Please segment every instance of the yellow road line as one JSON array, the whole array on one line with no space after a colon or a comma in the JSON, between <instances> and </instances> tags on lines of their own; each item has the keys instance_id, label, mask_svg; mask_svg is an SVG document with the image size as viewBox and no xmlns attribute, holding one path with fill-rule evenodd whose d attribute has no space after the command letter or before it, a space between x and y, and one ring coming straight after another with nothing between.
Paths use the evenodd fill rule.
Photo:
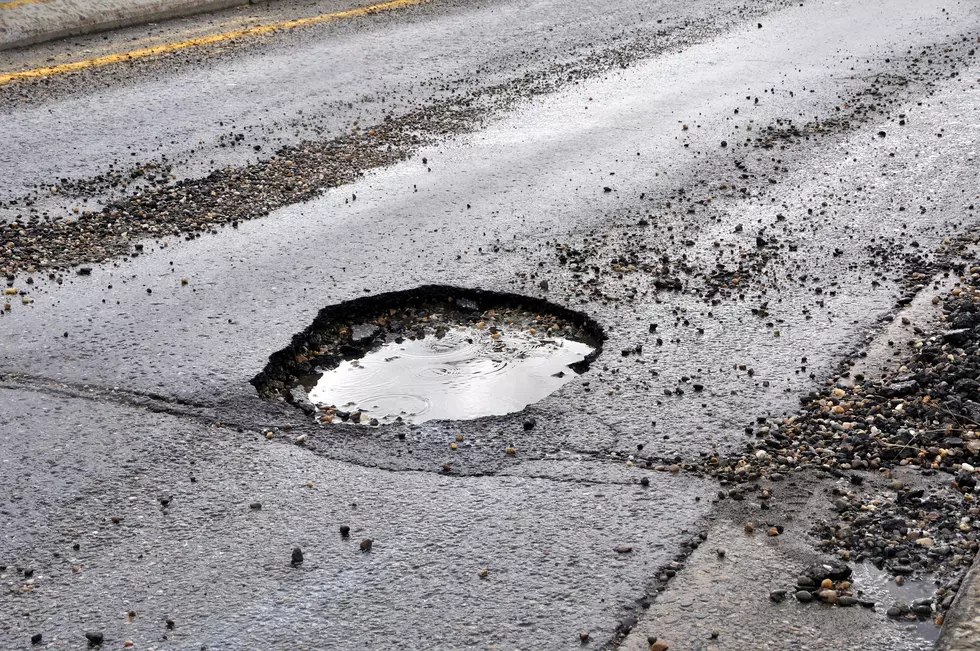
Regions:
<instances>
[{"instance_id":1,"label":"yellow road line","mask_svg":"<svg viewBox=\"0 0 980 651\"><path fill-rule=\"evenodd\" d=\"M4 74L0 74L0 85L16 80L23 79L39 78L92 67L98 67L171 52L183 49L221 42L244 37L256 36L297 27L366 15L412 5L422 4L430 0L389 0L384 2L309 17L286 20L252 27L229 31L141 48L126 52L106 55L78 61Z\"/></svg>"},{"instance_id":2,"label":"yellow road line","mask_svg":"<svg viewBox=\"0 0 980 651\"><path fill-rule=\"evenodd\" d=\"M49 0L12 0L0 3L0 9L4 9L13 8L24 4L28 4L38 2L46 2Z\"/></svg>"}]
</instances>

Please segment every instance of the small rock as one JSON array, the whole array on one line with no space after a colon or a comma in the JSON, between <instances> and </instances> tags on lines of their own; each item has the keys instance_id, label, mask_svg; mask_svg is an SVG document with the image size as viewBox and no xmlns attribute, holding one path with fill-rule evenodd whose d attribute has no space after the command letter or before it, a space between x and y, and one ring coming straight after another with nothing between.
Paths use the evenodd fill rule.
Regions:
<instances>
[{"instance_id":1,"label":"small rock","mask_svg":"<svg viewBox=\"0 0 980 651\"><path fill-rule=\"evenodd\" d=\"M302 551L300 547L296 547L292 550L291 557L291 564L296 567L304 562L304 556Z\"/></svg>"},{"instance_id":2,"label":"small rock","mask_svg":"<svg viewBox=\"0 0 980 651\"><path fill-rule=\"evenodd\" d=\"M845 607L850 607L855 605L859 602L855 597L849 596L840 596L837 601L838 606Z\"/></svg>"},{"instance_id":3,"label":"small rock","mask_svg":"<svg viewBox=\"0 0 980 651\"><path fill-rule=\"evenodd\" d=\"M343 538L348 538L350 534L350 527L347 525L341 525L340 528L340 533Z\"/></svg>"},{"instance_id":4,"label":"small rock","mask_svg":"<svg viewBox=\"0 0 980 651\"><path fill-rule=\"evenodd\" d=\"M35 644L40 644L42 641L42 637L43 637L41 633L37 633L31 636L31 643L37 645Z\"/></svg>"},{"instance_id":5,"label":"small rock","mask_svg":"<svg viewBox=\"0 0 980 651\"><path fill-rule=\"evenodd\" d=\"M778 603L784 601L788 590L782 589L778 589L770 592L769 595L769 599L774 602Z\"/></svg>"},{"instance_id":6,"label":"small rock","mask_svg":"<svg viewBox=\"0 0 980 651\"><path fill-rule=\"evenodd\" d=\"M100 632L94 631L89 632L85 632L85 636L88 641L89 646L93 647L97 646L101 646L104 640L104 634Z\"/></svg>"},{"instance_id":7,"label":"small rock","mask_svg":"<svg viewBox=\"0 0 980 651\"><path fill-rule=\"evenodd\" d=\"M795 593L795 597L799 602L806 603L813 601L813 595L808 591L804 590L800 590Z\"/></svg>"},{"instance_id":8,"label":"small rock","mask_svg":"<svg viewBox=\"0 0 980 651\"><path fill-rule=\"evenodd\" d=\"M828 559L827 561L811 565L804 573L806 576L811 577L814 581L819 582L829 578L833 581L839 581L848 579L851 575L852 571L850 567L843 563L834 559Z\"/></svg>"},{"instance_id":9,"label":"small rock","mask_svg":"<svg viewBox=\"0 0 980 651\"><path fill-rule=\"evenodd\" d=\"M372 549L373 543L373 539L363 539L360 543L360 550L363 552L368 552Z\"/></svg>"},{"instance_id":10,"label":"small rock","mask_svg":"<svg viewBox=\"0 0 980 651\"><path fill-rule=\"evenodd\" d=\"M659 640L649 645L649 651L667 651L669 647L666 643Z\"/></svg>"},{"instance_id":11,"label":"small rock","mask_svg":"<svg viewBox=\"0 0 980 651\"><path fill-rule=\"evenodd\" d=\"M580 642L585 643L589 641L590 637L590 633L586 631L581 631L579 635Z\"/></svg>"},{"instance_id":12,"label":"small rock","mask_svg":"<svg viewBox=\"0 0 980 651\"><path fill-rule=\"evenodd\" d=\"M262 506L260 502L252 502L250 505L250 509L255 510L261 510Z\"/></svg>"},{"instance_id":13,"label":"small rock","mask_svg":"<svg viewBox=\"0 0 980 651\"><path fill-rule=\"evenodd\" d=\"M615 551L620 554L631 553L633 550L633 546L622 544L615 547Z\"/></svg>"}]
</instances>

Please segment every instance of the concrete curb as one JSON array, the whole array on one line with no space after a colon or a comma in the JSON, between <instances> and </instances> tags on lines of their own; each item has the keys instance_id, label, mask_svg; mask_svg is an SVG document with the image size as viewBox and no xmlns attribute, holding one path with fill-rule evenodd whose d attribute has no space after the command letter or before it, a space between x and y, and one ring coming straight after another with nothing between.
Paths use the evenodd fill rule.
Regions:
<instances>
[{"instance_id":1,"label":"concrete curb","mask_svg":"<svg viewBox=\"0 0 980 651\"><path fill-rule=\"evenodd\" d=\"M964 578L955 598L945 617L945 622L935 646L936 651L974 651L980 648L980 555L977 555L971 568Z\"/></svg>"},{"instance_id":2,"label":"concrete curb","mask_svg":"<svg viewBox=\"0 0 980 651\"><path fill-rule=\"evenodd\" d=\"M0 0L0 51L27 46L67 37L87 34L250 4L255 4L261 0L34 0L8 7Z\"/></svg>"}]
</instances>

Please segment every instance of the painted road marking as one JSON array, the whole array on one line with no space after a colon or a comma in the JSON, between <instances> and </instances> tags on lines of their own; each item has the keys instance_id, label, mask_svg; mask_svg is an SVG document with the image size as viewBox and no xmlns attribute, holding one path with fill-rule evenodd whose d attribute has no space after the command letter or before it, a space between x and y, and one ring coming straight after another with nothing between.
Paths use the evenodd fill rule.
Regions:
<instances>
[{"instance_id":1,"label":"painted road marking","mask_svg":"<svg viewBox=\"0 0 980 651\"><path fill-rule=\"evenodd\" d=\"M46 2L50 0L10 0L6 2L0 2L0 9L7 9L14 8L21 5L39 2Z\"/></svg>"},{"instance_id":2,"label":"painted road marking","mask_svg":"<svg viewBox=\"0 0 980 651\"><path fill-rule=\"evenodd\" d=\"M252 27L229 31L141 48L126 52L106 55L73 62L9 73L0 74L0 86L15 80L38 78L94 67L99 67L194 47L227 41L238 38L256 36L303 26L366 15L424 3L430 0L389 0L384 2L308 17L280 21ZM36 0L21 0L26 2Z\"/></svg>"}]
</instances>

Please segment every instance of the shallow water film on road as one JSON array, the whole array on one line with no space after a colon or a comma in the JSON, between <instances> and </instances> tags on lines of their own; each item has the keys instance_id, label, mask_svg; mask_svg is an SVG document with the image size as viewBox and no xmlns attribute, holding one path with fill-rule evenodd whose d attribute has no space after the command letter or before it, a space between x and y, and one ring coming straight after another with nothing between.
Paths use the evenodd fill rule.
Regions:
<instances>
[{"instance_id":1,"label":"shallow water film on road","mask_svg":"<svg viewBox=\"0 0 980 651\"><path fill-rule=\"evenodd\" d=\"M380 424L402 421L418 423L438 419L469 419L516 412L554 392L577 375L569 366L583 361L594 349L589 344L509 328L461 327L422 338L392 340L358 360L345 361L336 368L323 374L310 391L310 400L318 406L320 419L329 414L334 421Z\"/></svg>"}]
</instances>

